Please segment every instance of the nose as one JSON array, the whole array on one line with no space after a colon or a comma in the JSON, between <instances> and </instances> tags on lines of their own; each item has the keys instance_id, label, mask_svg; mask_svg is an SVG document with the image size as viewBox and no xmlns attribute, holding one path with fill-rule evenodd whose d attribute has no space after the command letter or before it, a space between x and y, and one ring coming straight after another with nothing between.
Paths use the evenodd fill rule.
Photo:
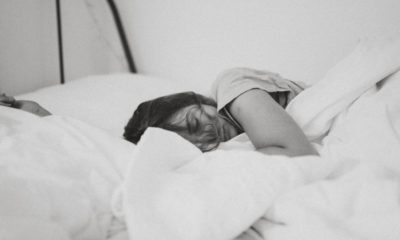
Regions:
<instances>
[{"instance_id":1,"label":"nose","mask_svg":"<svg viewBox=\"0 0 400 240\"><path fill-rule=\"evenodd\" d=\"M201 150L203 152L208 152L213 150L217 148L219 144L219 143L215 142L217 143L198 143L194 145Z\"/></svg>"}]
</instances>

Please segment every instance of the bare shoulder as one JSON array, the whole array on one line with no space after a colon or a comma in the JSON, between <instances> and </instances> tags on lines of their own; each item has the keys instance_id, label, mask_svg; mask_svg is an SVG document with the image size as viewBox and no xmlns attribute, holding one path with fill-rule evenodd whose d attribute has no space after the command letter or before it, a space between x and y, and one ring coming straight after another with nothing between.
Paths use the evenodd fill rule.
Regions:
<instances>
[{"instance_id":1,"label":"bare shoulder","mask_svg":"<svg viewBox=\"0 0 400 240\"><path fill-rule=\"evenodd\" d=\"M240 123L254 145L258 149L270 149L272 154L276 149L279 154L283 150L282 154L294 156L315 153L311 145L302 131L295 121L290 116L267 92L259 89L252 89L245 92L239 96L230 104L229 109L231 113L239 123Z\"/></svg>"}]
</instances>

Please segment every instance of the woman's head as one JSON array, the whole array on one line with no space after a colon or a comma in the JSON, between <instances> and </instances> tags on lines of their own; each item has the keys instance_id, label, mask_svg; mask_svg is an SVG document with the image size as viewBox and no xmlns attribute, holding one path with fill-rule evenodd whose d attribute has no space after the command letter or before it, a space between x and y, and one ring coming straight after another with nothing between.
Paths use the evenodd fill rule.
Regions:
<instances>
[{"instance_id":1,"label":"woman's head","mask_svg":"<svg viewBox=\"0 0 400 240\"><path fill-rule=\"evenodd\" d=\"M141 103L135 111L132 117L125 128L124 136L127 140L136 144L140 139L147 127L157 127L176 132L183 137L197 146L203 151L209 151L216 148L220 142L226 141L238 134L235 129L226 119L218 115L216 108L216 102L212 99L206 97L192 92L184 92L165 96Z\"/></svg>"}]
</instances>

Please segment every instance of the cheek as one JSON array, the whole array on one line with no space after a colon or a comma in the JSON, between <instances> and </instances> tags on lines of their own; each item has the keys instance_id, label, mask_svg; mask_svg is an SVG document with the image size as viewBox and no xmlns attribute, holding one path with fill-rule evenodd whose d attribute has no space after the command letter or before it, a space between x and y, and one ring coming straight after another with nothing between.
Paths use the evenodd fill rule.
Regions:
<instances>
[{"instance_id":1,"label":"cheek","mask_svg":"<svg viewBox=\"0 0 400 240\"><path fill-rule=\"evenodd\" d=\"M216 116L218 115L217 108L212 106L207 105L203 105L203 109L206 114L207 115L211 117L218 117Z\"/></svg>"}]
</instances>

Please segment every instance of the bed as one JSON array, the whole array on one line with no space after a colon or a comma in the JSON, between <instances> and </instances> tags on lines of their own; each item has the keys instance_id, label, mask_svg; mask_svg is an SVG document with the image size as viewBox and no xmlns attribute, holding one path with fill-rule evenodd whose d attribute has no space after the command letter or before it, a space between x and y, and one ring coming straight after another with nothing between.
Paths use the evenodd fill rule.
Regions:
<instances>
[{"instance_id":1,"label":"bed","mask_svg":"<svg viewBox=\"0 0 400 240\"><path fill-rule=\"evenodd\" d=\"M400 42L398 37L365 41L327 73L325 77L302 93L288 106L287 111L298 123L319 152L320 156L289 157L264 155L255 151L245 135L241 135L222 145L215 151L203 154L194 146L174 133L154 128L148 129L137 146L121 139L123 128L135 108L141 101L165 94L187 90L187 86L163 79L137 74L120 74L96 76L75 80L63 85L50 87L15 97L37 101L54 115L42 118L10 108L0 106L0 239L109 239L140 240L256 239L400 239L400 94Z\"/></svg>"},{"instance_id":2,"label":"bed","mask_svg":"<svg viewBox=\"0 0 400 240\"><path fill-rule=\"evenodd\" d=\"M1 168L0 239L108 239L123 230L125 226L116 219L109 206L109 197L121 182L126 163L132 160L134 145L122 140L123 129L136 106L145 99L173 92L183 87L163 79L135 74L114 74L110 75L93 76L46 88L15 97L19 99L26 99L38 102L51 112L53 116L41 118L29 113L1 106L0 121ZM117 223L114 230L108 231L108 225L112 222Z\"/></svg>"}]
</instances>

